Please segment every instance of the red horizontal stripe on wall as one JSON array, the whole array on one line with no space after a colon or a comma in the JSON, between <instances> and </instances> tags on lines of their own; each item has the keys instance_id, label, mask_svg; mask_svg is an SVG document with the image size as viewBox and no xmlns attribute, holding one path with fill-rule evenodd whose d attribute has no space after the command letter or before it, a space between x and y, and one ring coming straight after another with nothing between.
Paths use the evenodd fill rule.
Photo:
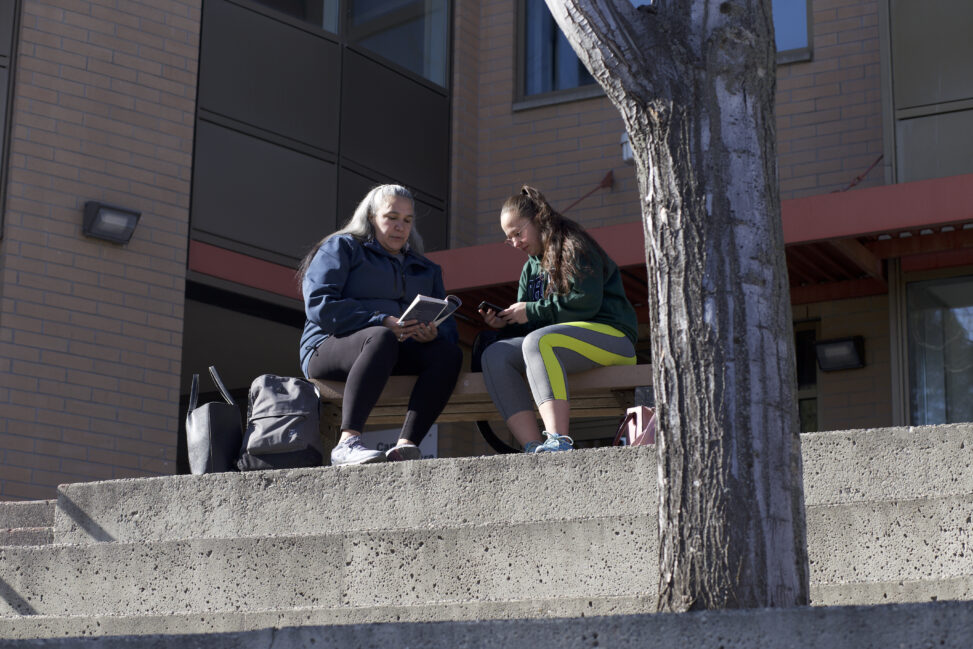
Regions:
<instances>
[{"instance_id":1,"label":"red horizontal stripe on wall","mask_svg":"<svg viewBox=\"0 0 973 649\"><path fill-rule=\"evenodd\" d=\"M295 269L197 241L191 239L189 247L189 269L195 272L240 284L298 300L302 299L296 280Z\"/></svg>"}]
</instances>

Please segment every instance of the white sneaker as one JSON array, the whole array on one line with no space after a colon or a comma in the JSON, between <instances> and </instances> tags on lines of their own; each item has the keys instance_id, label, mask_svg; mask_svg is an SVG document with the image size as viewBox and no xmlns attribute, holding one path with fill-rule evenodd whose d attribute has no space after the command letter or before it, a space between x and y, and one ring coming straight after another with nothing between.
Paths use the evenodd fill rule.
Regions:
<instances>
[{"instance_id":1,"label":"white sneaker","mask_svg":"<svg viewBox=\"0 0 973 649\"><path fill-rule=\"evenodd\" d=\"M386 456L389 461L396 461L417 460L421 458L421 451L415 444L400 444L386 451Z\"/></svg>"},{"instance_id":2,"label":"white sneaker","mask_svg":"<svg viewBox=\"0 0 973 649\"><path fill-rule=\"evenodd\" d=\"M344 441L338 443L331 451L331 466L352 465L379 462L383 462L387 459L384 453L380 451L368 449L361 443L360 436L353 436Z\"/></svg>"}]
</instances>

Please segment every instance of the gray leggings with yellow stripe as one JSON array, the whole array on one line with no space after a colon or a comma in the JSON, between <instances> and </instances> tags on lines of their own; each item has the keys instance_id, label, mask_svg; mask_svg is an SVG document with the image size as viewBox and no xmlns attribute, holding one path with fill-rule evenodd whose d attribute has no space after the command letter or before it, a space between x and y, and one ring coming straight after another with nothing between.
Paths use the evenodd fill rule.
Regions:
<instances>
[{"instance_id":1,"label":"gray leggings with yellow stripe","mask_svg":"<svg viewBox=\"0 0 973 649\"><path fill-rule=\"evenodd\" d=\"M523 337L499 340L487 347L482 356L483 375L488 392L504 419L553 399L569 400L566 375L603 366L636 364L634 345L621 331L609 325L586 322L569 322L542 327ZM533 398L533 403L524 383L525 373Z\"/></svg>"}]
</instances>

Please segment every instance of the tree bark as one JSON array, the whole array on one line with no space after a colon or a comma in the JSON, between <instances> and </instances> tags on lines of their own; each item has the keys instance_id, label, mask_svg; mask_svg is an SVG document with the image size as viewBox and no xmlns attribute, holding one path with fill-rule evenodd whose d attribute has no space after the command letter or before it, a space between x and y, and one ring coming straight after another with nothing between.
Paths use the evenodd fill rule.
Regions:
<instances>
[{"instance_id":1,"label":"tree bark","mask_svg":"<svg viewBox=\"0 0 973 649\"><path fill-rule=\"evenodd\" d=\"M659 611L805 605L810 601L792 327L776 170L776 142L774 118L775 55L770 0L657 0L655 12L634 8L628 0L545 0L580 58L622 114L634 154L642 203L652 336L653 374L659 418L660 578Z\"/></svg>"}]
</instances>

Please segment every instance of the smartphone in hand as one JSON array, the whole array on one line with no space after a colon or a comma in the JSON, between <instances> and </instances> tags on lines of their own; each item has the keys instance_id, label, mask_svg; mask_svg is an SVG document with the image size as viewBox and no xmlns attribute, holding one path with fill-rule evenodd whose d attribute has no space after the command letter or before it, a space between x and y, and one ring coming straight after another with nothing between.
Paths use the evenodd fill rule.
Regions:
<instances>
[{"instance_id":1,"label":"smartphone in hand","mask_svg":"<svg viewBox=\"0 0 973 649\"><path fill-rule=\"evenodd\" d=\"M478 310L483 311L492 311L495 315L506 309L504 307L500 307L487 301L482 301L478 307Z\"/></svg>"}]
</instances>

